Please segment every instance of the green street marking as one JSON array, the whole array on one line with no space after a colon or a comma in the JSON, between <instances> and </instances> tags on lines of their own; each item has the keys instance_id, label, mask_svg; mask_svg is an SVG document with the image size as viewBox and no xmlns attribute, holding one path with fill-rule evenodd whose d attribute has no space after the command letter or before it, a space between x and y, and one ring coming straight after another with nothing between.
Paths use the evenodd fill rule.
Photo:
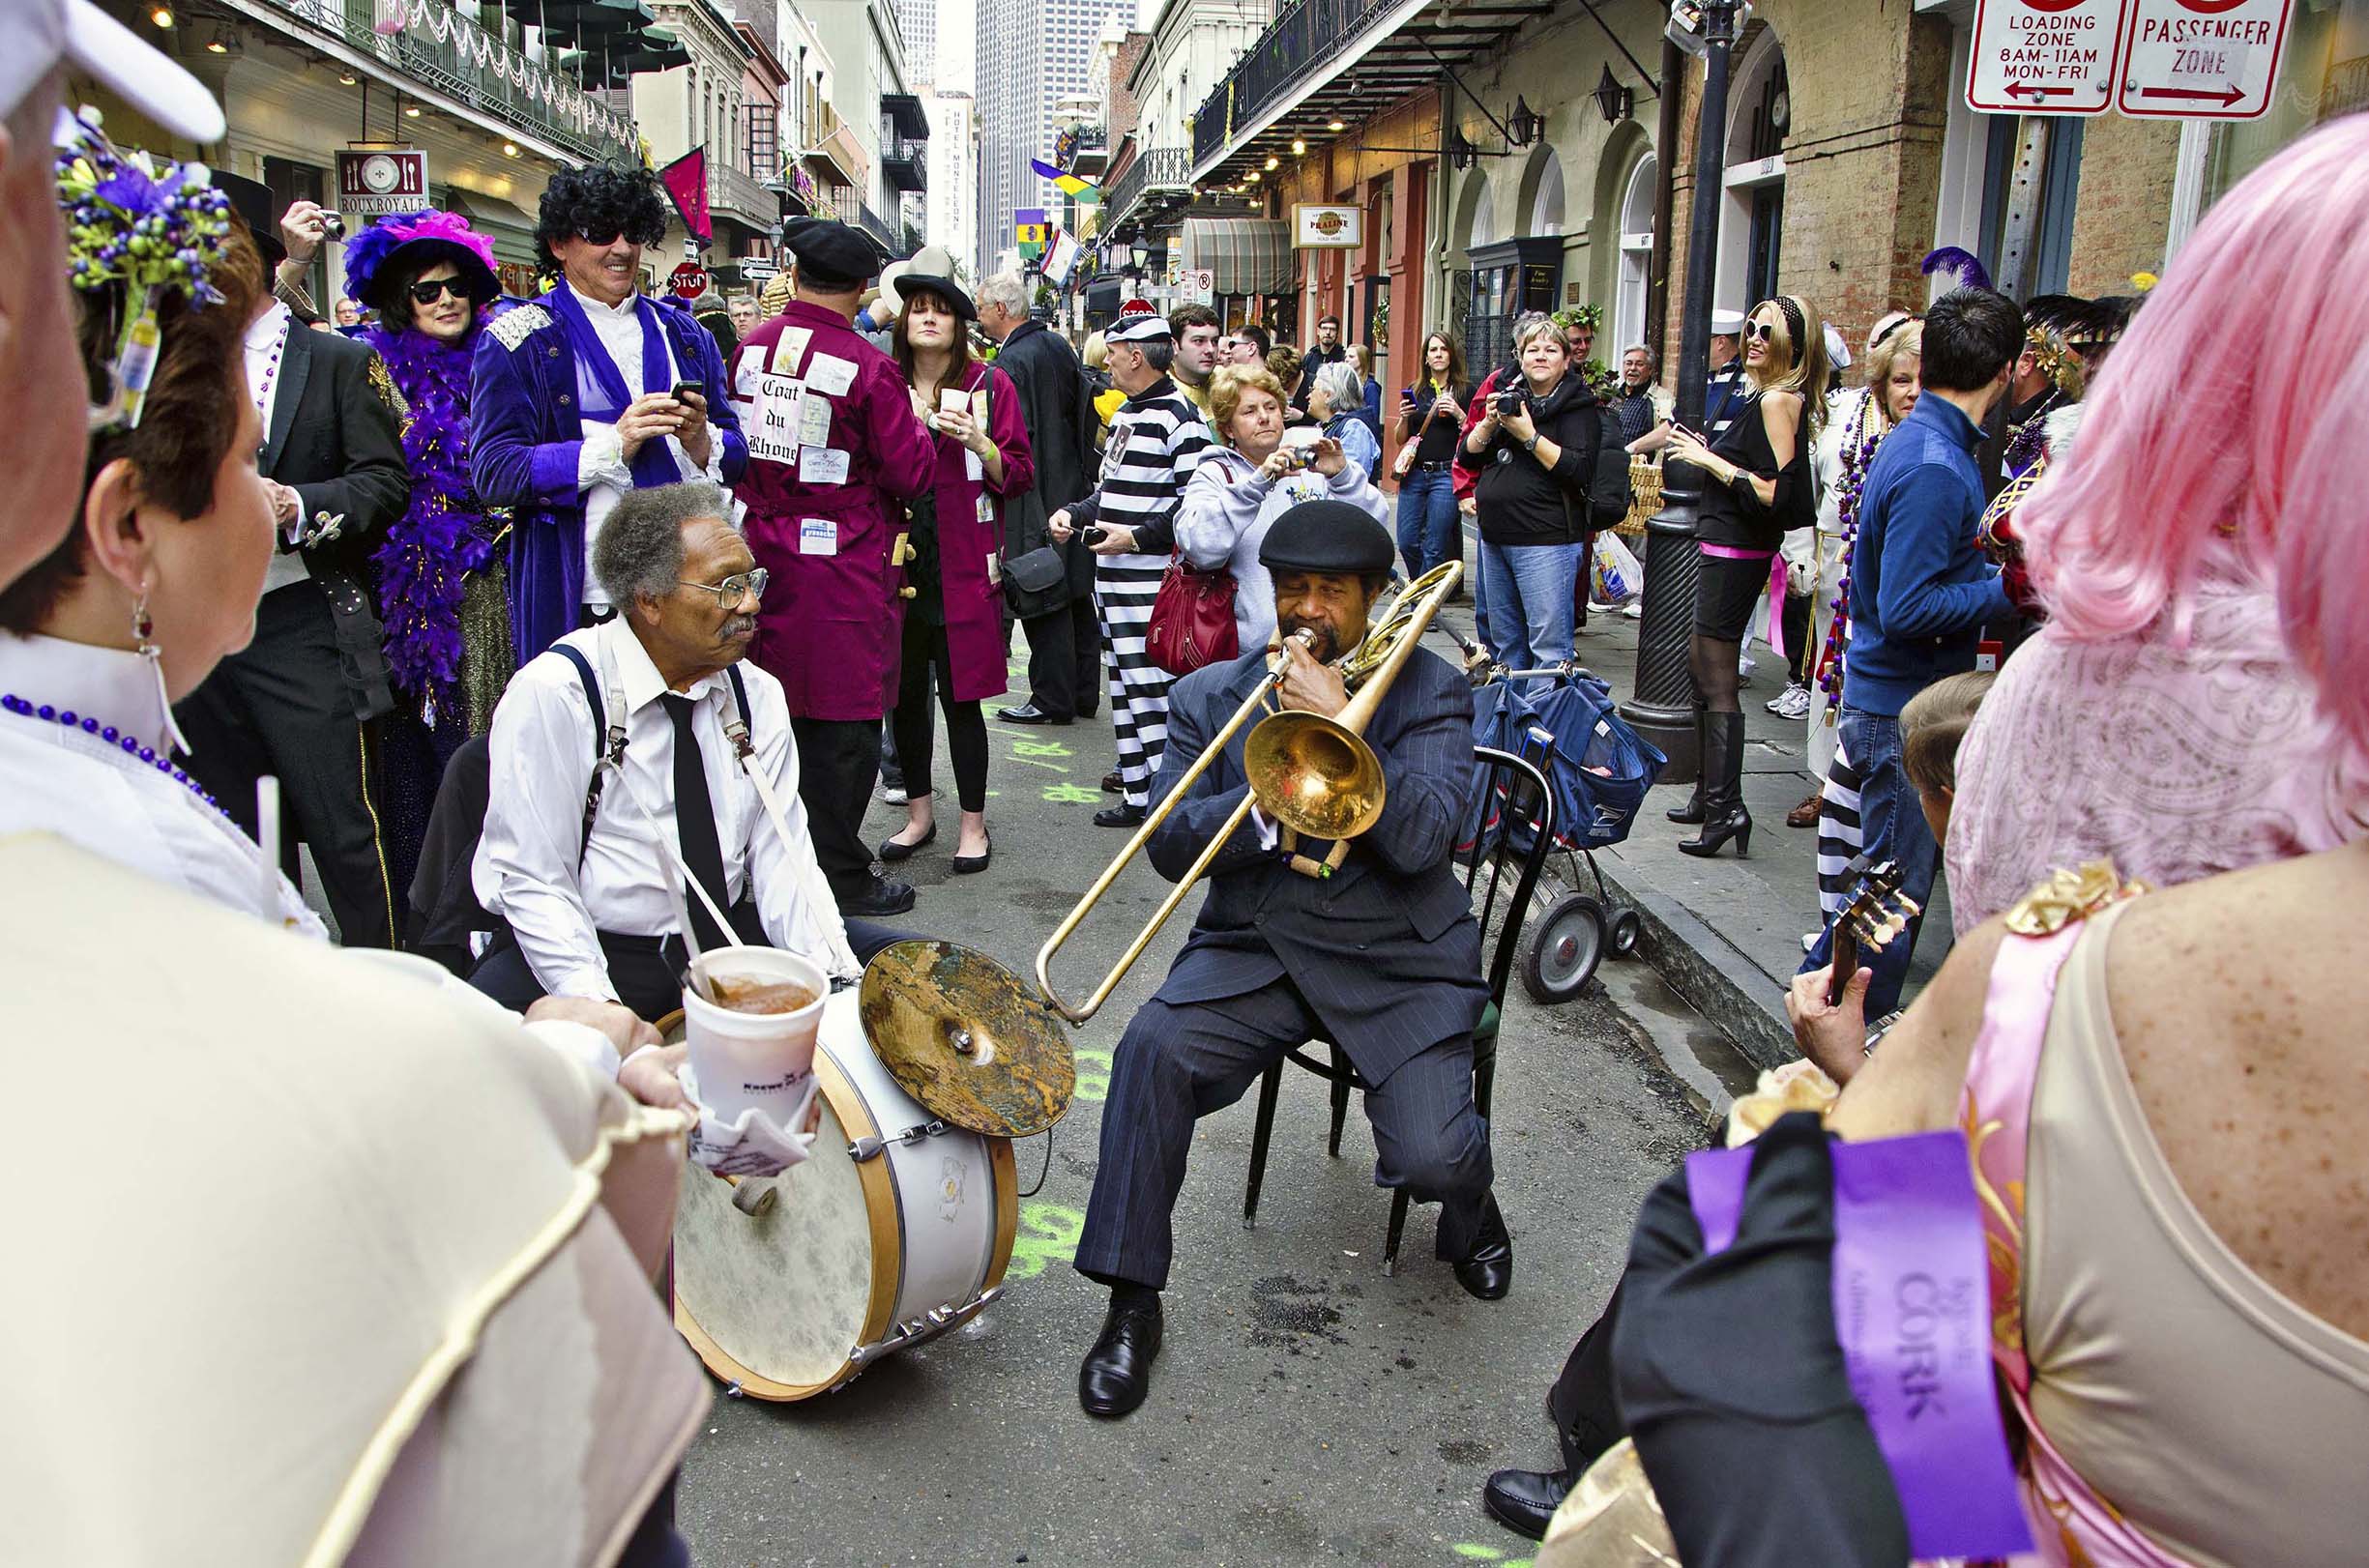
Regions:
<instances>
[{"instance_id":1,"label":"green street marking","mask_svg":"<svg viewBox=\"0 0 2369 1568\"><path fill-rule=\"evenodd\" d=\"M1085 1216L1081 1210L1042 1202L1033 1202L1021 1205L1011 1259L1006 1275L1009 1280L1037 1278L1050 1263L1071 1263L1082 1233Z\"/></svg>"}]
</instances>

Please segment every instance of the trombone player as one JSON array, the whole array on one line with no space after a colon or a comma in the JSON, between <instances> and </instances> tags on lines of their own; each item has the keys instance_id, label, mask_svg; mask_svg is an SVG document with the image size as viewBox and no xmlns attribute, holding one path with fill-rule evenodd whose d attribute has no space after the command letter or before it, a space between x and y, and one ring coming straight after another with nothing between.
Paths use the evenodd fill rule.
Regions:
<instances>
[{"instance_id":1,"label":"trombone player","mask_svg":"<svg viewBox=\"0 0 2369 1568\"><path fill-rule=\"evenodd\" d=\"M1511 1242L1492 1195L1488 1133L1473 1100L1474 1033L1486 1002L1479 933L1451 862L1471 779L1473 708L1468 680L1443 658L1415 648L1363 730L1386 778L1386 805L1369 830L1338 845L1293 837L1258 809L1210 864L1210 894L1159 990L1131 1020L1118 1046L1102 1122L1099 1162L1074 1266L1112 1291L1107 1321L1080 1370L1080 1405L1093 1416L1122 1417L1143 1403L1162 1331L1160 1300L1172 1256L1171 1217L1197 1118L1229 1105L1289 1050L1320 1035L1338 1044L1371 1088L1365 1099L1378 1151L1375 1182L1443 1205L1436 1248L1467 1292L1482 1299L1502 1298L1510 1284ZM1188 675L1171 690L1168 742L1153 796L1163 800L1280 657L1287 663L1276 706L1334 716L1348 704L1338 658L1365 638L1369 609L1388 582L1395 545L1363 509L1331 499L1294 506L1274 521L1258 554L1273 577L1279 644ZM1149 842L1149 857L1164 878L1180 880L1248 794L1242 730L1190 786Z\"/></svg>"}]
</instances>

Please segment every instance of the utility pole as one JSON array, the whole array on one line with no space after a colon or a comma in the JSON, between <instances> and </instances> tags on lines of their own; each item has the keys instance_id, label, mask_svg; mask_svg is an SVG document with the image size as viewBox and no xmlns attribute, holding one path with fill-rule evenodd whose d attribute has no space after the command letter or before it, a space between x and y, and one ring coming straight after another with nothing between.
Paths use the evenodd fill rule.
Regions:
<instances>
[{"instance_id":1,"label":"utility pole","mask_svg":"<svg viewBox=\"0 0 2369 1568\"><path fill-rule=\"evenodd\" d=\"M1633 694L1620 709L1631 725L1670 758L1661 781L1687 784L1699 777L1700 758L1694 713L1697 695L1688 658L1699 561L1696 529L1705 477L1700 469L1664 460L1664 509L1649 521L1644 600ZM1702 0L1701 15L1707 72L1699 118L1675 414L1679 423L1700 431L1704 419L1720 205L1723 198L1724 152L1732 53L1740 0ZM1676 96L1679 82L1667 73L1664 92Z\"/></svg>"}]
</instances>

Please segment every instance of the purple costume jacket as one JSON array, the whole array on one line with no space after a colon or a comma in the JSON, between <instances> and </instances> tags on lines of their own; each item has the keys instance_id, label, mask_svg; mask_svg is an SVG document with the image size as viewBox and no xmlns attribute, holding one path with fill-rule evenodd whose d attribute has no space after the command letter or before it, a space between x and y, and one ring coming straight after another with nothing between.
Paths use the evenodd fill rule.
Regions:
<instances>
[{"instance_id":1,"label":"purple costume jacket","mask_svg":"<svg viewBox=\"0 0 2369 1568\"><path fill-rule=\"evenodd\" d=\"M515 508L510 542L508 589L515 660L522 666L579 624L586 569L583 505L578 480L584 405L593 377L578 364L569 334L547 303L531 303L493 318L480 334L472 376L470 469L476 494L483 504ZM687 310L670 301L645 300L654 308L674 363L702 386L715 440L720 443L722 479L735 483L746 466L747 453L729 399L720 356L712 335Z\"/></svg>"}]
</instances>

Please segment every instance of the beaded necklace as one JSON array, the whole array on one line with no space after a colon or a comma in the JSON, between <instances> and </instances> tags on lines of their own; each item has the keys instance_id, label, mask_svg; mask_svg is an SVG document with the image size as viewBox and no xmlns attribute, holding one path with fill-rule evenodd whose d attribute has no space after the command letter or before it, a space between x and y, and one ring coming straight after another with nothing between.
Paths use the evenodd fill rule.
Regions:
<instances>
[{"instance_id":1,"label":"beaded necklace","mask_svg":"<svg viewBox=\"0 0 2369 1568\"><path fill-rule=\"evenodd\" d=\"M282 316L269 352L260 385L255 394L256 405L268 431L273 412L273 395L290 332L294 325L292 313Z\"/></svg>"},{"instance_id":2,"label":"beaded necklace","mask_svg":"<svg viewBox=\"0 0 2369 1568\"><path fill-rule=\"evenodd\" d=\"M2040 400L2026 420L2015 426L2003 453L2003 465L2008 478L2020 477L2039 456L2044 444L2046 416L2065 397L2061 389L2052 388Z\"/></svg>"},{"instance_id":3,"label":"beaded necklace","mask_svg":"<svg viewBox=\"0 0 2369 1568\"><path fill-rule=\"evenodd\" d=\"M1850 590L1862 490L1873 456L1886 430L1875 419L1877 390L1864 391L1843 438L1838 479L1837 526L1842 544L1833 613L1820 656L1817 677L1821 688L1829 699L1829 722L1840 705L1850 624Z\"/></svg>"},{"instance_id":4,"label":"beaded necklace","mask_svg":"<svg viewBox=\"0 0 2369 1568\"><path fill-rule=\"evenodd\" d=\"M228 814L219 801L189 774L137 737L103 723L98 718L45 704L36 705L15 693L0 694L0 710L18 716L49 722L89 735L185 786L209 806L228 820Z\"/></svg>"}]
</instances>

